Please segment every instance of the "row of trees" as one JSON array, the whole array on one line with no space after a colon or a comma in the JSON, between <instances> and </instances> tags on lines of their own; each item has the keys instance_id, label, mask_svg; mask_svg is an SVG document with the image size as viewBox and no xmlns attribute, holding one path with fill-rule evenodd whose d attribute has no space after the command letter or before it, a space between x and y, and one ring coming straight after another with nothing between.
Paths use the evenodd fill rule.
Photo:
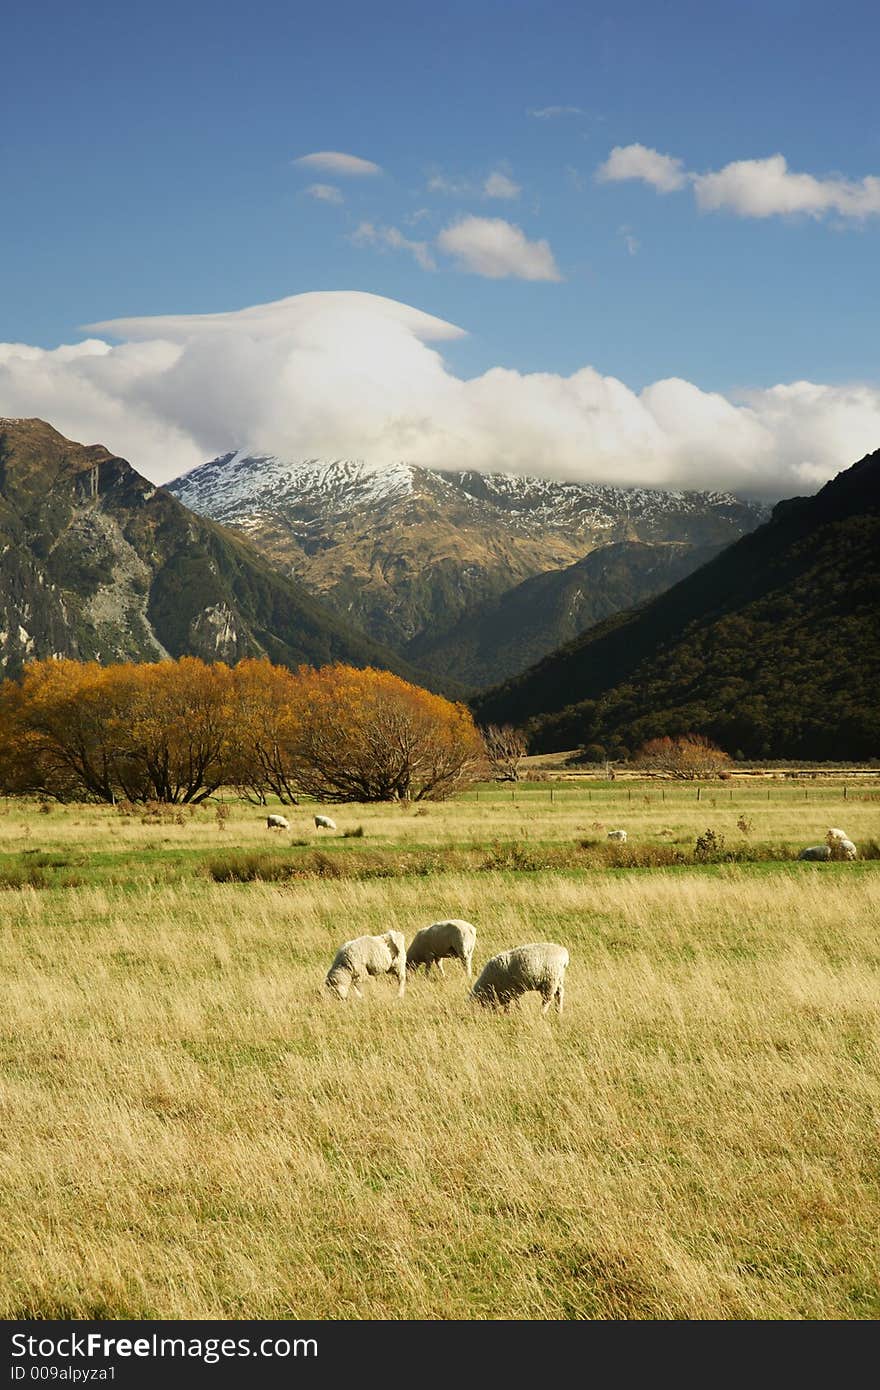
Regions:
<instances>
[{"instance_id":1,"label":"row of trees","mask_svg":"<svg viewBox=\"0 0 880 1390\"><path fill-rule=\"evenodd\" d=\"M294 671L260 660L244 660L234 667L187 657L173 662L105 666L62 659L29 663L21 682L6 681L0 688L0 786L5 792L34 793L61 800L199 803L223 785L234 785L253 801L263 805L270 794L289 805L303 792L328 802L443 799L485 774L485 746L468 710L383 671L338 665Z\"/></svg>"}]
</instances>

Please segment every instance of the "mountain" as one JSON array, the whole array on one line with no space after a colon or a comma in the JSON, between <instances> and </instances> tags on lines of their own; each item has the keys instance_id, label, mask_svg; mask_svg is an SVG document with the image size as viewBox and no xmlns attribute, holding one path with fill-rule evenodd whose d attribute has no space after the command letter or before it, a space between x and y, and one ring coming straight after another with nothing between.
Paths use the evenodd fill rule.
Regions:
<instances>
[{"instance_id":1,"label":"mountain","mask_svg":"<svg viewBox=\"0 0 880 1390\"><path fill-rule=\"evenodd\" d=\"M711 736L730 752L742 751L746 756L860 759L880 755L880 453L876 451L836 477L812 497L778 503L770 520L662 595L639 608L601 623L518 677L478 697L473 705L481 722L529 723L534 751L557 750L593 742L633 749L649 737L693 731Z\"/></svg>"},{"instance_id":2,"label":"mountain","mask_svg":"<svg viewBox=\"0 0 880 1390\"><path fill-rule=\"evenodd\" d=\"M0 667L6 676L18 675L25 660L55 655L103 661L156 659L187 654L230 661L261 653L290 666L337 660L401 669L401 661L342 622L237 535L192 513L167 492L150 484L125 461L100 446L73 443L40 419L0 419Z\"/></svg>"},{"instance_id":3,"label":"mountain","mask_svg":"<svg viewBox=\"0 0 880 1390\"><path fill-rule=\"evenodd\" d=\"M575 564L531 577L466 614L452 629L438 638L426 632L407 644L407 656L421 669L438 677L451 670L471 689L478 689L520 672L599 621L639 603L670 587L716 554L720 546L696 546L685 543L620 541L597 547Z\"/></svg>"},{"instance_id":4,"label":"mountain","mask_svg":"<svg viewBox=\"0 0 880 1390\"><path fill-rule=\"evenodd\" d=\"M440 471L401 463L383 469L360 461L288 461L241 452L221 456L166 485L188 508L242 532L283 571L291 574L375 639L415 659L469 615L488 622L490 610L476 611L534 576L570 567L599 546L623 542L704 547L729 543L756 526L766 514L763 508L722 493L668 492L587 485L500 474ZM490 669L495 680L510 666L457 659L455 644L447 644L447 673L463 680ZM585 593L586 621L602 612L601 595ZM646 593L635 575L627 601ZM644 569L644 555L637 556L636 569Z\"/></svg>"}]
</instances>

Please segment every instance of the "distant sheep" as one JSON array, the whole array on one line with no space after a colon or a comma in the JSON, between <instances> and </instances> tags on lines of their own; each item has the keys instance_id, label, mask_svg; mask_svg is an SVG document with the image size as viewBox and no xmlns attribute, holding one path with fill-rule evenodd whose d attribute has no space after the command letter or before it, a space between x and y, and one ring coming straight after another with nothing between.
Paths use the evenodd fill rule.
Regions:
<instances>
[{"instance_id":1,"label":"distant sheep","mask_svg":"<svg viewBox=\"0 0 880 1390\"><path fill-rule=\"evenodd\" d=\"M398 996L403 998L406 978L406 948L403 934L393 930L378 936L363 936L344 943L338 950L325 981L326 987L341 1000L346 1000L351 989L357 997L362 997L360 986L367 976L394 975L398 981Z\"/></svg>"},{"instance_id":2,"label":"distant sheep","mask_svg":"<svg viewBox=\"0 0 880 1390\"><path fill-rule=\"evenodd\" d=\"M826 833L826 843L830 850L830 856L833 860L844 861L856 860L858 852L856 847L844 831L831 827Z\"/></svg>"},{"instance_id":3,"label":"distant sheep","mask_svg":"<svg viewBox=\"0 0 880 1390\"><path fill-rule=\"evenodd\" d=\"M337 830L336 822L330 817L322 815L315 815L314 822L316 829Z\"/></svg>"},{"instance_id":4,"label":"distant sheep","mask_svg":"<svg viewBox=\"0 0 880 1390\"><path fill-rule=\"evenodd\" d=\"M565 970L569 963L569 951L557 943L532 943L500 953L486 963L470 994L471 998L485 1007L501 1007L507 1012L511 1003L526 992L538 991L542 998L542 1013L544 1016L555 999L558 1014L563 1012Z\"/></svg>"},{"instance_id":5,"label":"distant sheep","mask_svg":"<svg viewBox=\"0 0 880 1390\"><path fill-rule=\"evenodd\" d=\"M810 861L825 862L831 859L832 852L829 845L824 844L805 848L799 853L798 858L801 861Z\"/></svg>"},{"instance_id":6,"label":"distant sheep","mask_svg":"<svg viewBox=\"0 0 880 1390\"><path fill-rule=\"evenodd\" d=\"M469 980L472 975L472 958L476 942L476 928L470 923L461 919L449 919L436 922L418 931L407 949L406 969L414 971L423 964L428 975L433 965L444 975L442 960L448 958L459 958Z\"/></svg>"},{"instance_id":7,"label":"distant sheep","mask_svg":"<svg viewBox=\"0 0 880 1390\"><path fill-rule=\"evenodd\" d=\"M620 829L615 829L608 832L607 839L625 844L627 840L627 834L626 830Z\"/></svg>"},{"instance_id":8,"label":"distant sheep","mask_svg":"<svg viewBox=\"0 0 880 1390\"><path fill-rule=\"evenodd\" d=\"M285 816L276 813L267 815L267 828L272 829L289 830L289 822Z\"/></svg>"}]
</instances>

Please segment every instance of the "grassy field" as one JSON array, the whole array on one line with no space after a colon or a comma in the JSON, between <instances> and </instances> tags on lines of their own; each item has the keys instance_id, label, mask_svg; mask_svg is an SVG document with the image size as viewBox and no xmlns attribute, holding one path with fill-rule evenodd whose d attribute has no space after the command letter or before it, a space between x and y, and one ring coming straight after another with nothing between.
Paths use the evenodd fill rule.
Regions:
<instances>
[{"instance_id":1,"label":"grassy field","mask_svg":"<svg viewBox=\"0 0 880 1390\"><path fill-rule=\"evenodd\" d=\"M880 801L868 789L835 787L707 788L599 785L560 790L541 784L418 809L347 807L332 811L340 833L318 837L308 806L290 811L291 834L271 835L258 808L231 803L159 818L101 808L0 804L0 971L4 1003L0 1042L0 1317L878 1318L880 1301L880 859L824 866L791 862L793 851L841 825L861 847L880 841ZM373 981L364 1000L341 1005L323 996L322 979L340 941L395 926L406 933L444 915L465 916L478 925L477 968L495 950L532 940L559 940L571 950L564 1019L540 1017L537 995L506 1017L473 1013L459 966L448 963L444 980L415 979L399 1002L391 981ZM284 881L216 881L220 868L242 860L299 865ZM693 844L710 828L722 848L694 862ZM627 855L605 844L607 828L628 830Z\"/></svg>"}]
</instances>

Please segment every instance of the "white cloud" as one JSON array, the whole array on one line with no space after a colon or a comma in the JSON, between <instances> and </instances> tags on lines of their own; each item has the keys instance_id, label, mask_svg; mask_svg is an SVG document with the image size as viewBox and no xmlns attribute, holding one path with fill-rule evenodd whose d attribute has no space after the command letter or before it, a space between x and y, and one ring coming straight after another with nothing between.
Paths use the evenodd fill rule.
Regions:
<instances>
[{"instance_id":1,"label":"white cloud","mask_svg":"<svg viewBox=\"0 0 880 1390\"><path fill-rule=\"evenodd\" d=\"M558 281L562 279L547 240L529 241L521 228L502 219L469 216L463 218L442 231L436 239L440 249L455 257L462 269L490 278L517 278L531 280Z\"/></svg>"},{"instance_id":2,"label":"white cloud","mask_svg":"<svg viewBox=\"0 0 880 1390\"><path fill-rule=\"evenodd\" d=\"M634 144L624 147L617 146L612 149L608 158L597 170L598 181L613 181L638 180L648 183L660 192L669 192L682 188L687 181L682 160L662 154L655 150L640 144Z\"/></svg>"},{"instance_id":3,"label":"white cloud","mask_svg":"<svg viewBox=\"0 0 880 1390\"><path fill-rule=\"evenodd\" d=\"M382 172L380 166L373 162L350 154L333 151L321 151L302 156L292 161L296 165L309 169L315 169L341 176L356 176L375 175Z\"/></svg>"},{"instance_id":4,"label":"white cloud","mask_svg":"<svg viewBox=\"0 0 880 1390\"><path fill-rule=\"evenodd\" d=\"M843 219L859 220L880 215L880 177L869 175L857 181L837 176L817 177L811 174L791 171L783 154L778 153L766 158L735 161L718 170L701 173L687 172L681 159L662 154L639 144L615 148L595 175L601 181L641 180L663 193L692 186L698 206L704 211L730 211L742 217L761 218L799 214L819 218L833 212Z\"/></svg>"},{"instance_id":5,"label":"white cloud","mask_svg":"<svg viewBox=\"0 0 880 1390\"><path fill-rule=\"evenodd\" d=\"M657 381L638 393L587 365L569 376L495 368L468 380L455 374L438 349L462 336L462 329L394 301L352 291L306 294L230 313L124 319L91 326L105 337L49 351L18 344L0 345L0 415L44 417L73 439L105 443L158 483L226 450L242 447L292 458L353 456L390 463L400 459L445 468L493 469L622 485L717 488L774 497L811 491L880 442L880 385L831 386L803 381L752 391L737 401L676 378Z\"/></svg>"},{"instance_id":6,"label":"white cloud","mask_svg":"<svg viewBox=\"0 0 880 1390\"><path fill-rule=\"evenodd\" d=\"M343 195L339 189L332 185L320 183L315 183L306 188L306 194L316 200L336 204L341 204L345 201Z\"/></svg>"},{"instance_id":7,"label":"white cloud","mask_svg":"<svg viewBox=\"0 0 880 1390\"><path fill-rule=\"evenodd\" d=\"M491 172L485 181L483 187L484 195L488 198L510 200L517 199L522 191L521 185L518 184L505 173L499 169Z\"/></svg>"},{"instance_id":8,"label":"white cloud","mask_svg":"<svg viewBox=\"0 0 880 1390\"><path fill-rule=\"evenodd\" d=\"M834 212L845 218L859 219L880 215L880 177L868 176L857 182L837 177L818 178L810 174L792 172L783 154L776 154L768 158L733 162L718 171L694 176L693 180L697 201L701 209L711 211L726 209L744 217L763 218L776 215L803 214L818 218L829 212Z\"/></svg>"},{"instance_id":9,"label":"white cloud","mask_svg":"<svg viewBox=\"0 0 880 1390\"><path fill-rule=\"evenodd\" d=\"M441 172L436 172L428 178L427 191L449 196L464 197L472 196L474 192L474 186L470 181L457 177L451 177Z\"/></svg>"},{"instance_id":10,"label":"white cloud","mask_svg":"<svg viewBox=\"0 0 880 1390\"><path fill-rule=\"evenodd\" d=\"M543 120L565 116L586 115L585 111L580 107L573 105L552 105L539 109L529 108L526 113L531 117Z\"/></svg>"},{"instance_id":11,"label":"white cloud","mask_svg":"<svg viewBox=\"0 0 880 1390\"><path fill-rule=\"evenodd\" d=\"M423 270L436 270L436 264L427 242L408 239L394 226L379 226L367 221L360 223L350 239L355 246L373 245L383 249L402 250L410 252Z\"/></svg>"}]
</instances>

